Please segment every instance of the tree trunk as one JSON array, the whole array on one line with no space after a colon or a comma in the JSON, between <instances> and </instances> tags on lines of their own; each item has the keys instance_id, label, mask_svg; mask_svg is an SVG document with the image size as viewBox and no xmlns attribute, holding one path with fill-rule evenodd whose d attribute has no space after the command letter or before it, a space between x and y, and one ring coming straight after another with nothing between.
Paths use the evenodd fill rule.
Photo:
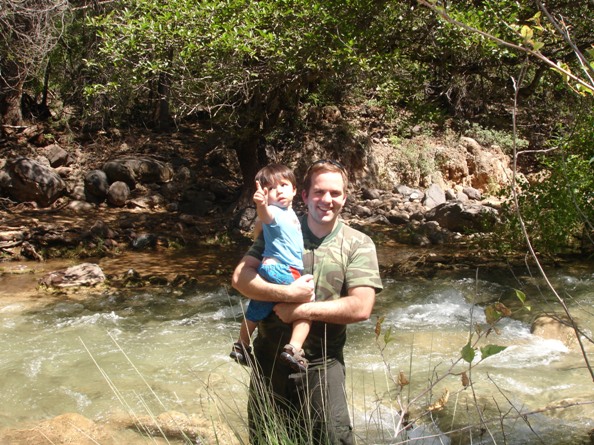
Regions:
<instances>
[{"instance_id":1,"label":"tree trunk","mask_svg":"<svg viewBox=\"0 0 594 445\"><path fill-rule=\"evenodd\" d=\"M169 104L170 90L170 78L168 74L164 73L160 73L157 85L157 99L153 119L154 117L154 122L159 129L165 129L169 127L172 121L171 117Z\"/></svg>"},{"instance_id":2,"label":"tree trunk","mask_svg":"<svg viewBox=\"0 0 594 445\"><path fill-rule=\"evenodd\" d=\"M18 65L10 61L6 61L0 67L2 74L0 77L0 122L4 125L22 125L23 121L21 106L21 100L25 75Z\"/></svg>"},{"instance_id":3,"label":"tree trunk","mask_svg":"<svg viewBox=\"0 0 594 445\"><path fill-rule=\"evenodd\" d=\"M45 109L49 110L48 103L47 103L49 87L49 80L51 64L49 61L48 63L45 70L43 88L41 101L40 105Z\"/></svg>"},{"instance_id":4,"label":"tree trunk","mask_svg":"<svg viewBox=\"0 0 594 445\"><path fill-rule=\"evenodd\" d=\"M314 76L308 74L289 83L271 89L265 92L255 91L250 101L242 111L242 127L233 145L235 151L237 155L243 177L244 187L238 205L242 208L252 203L252 196L255 190L254 178L259 169L270 162L263 149L265 137L278 123L281 118L281 111L291 116L296 112L300 90L315 80Z\"/></svg>"},{"instance_id":5,"label":"tree trunk","mask_svg":"<svg viewBox=\"0 0 594 445\"><path fill-rule=\"evenodd\" d=\"M260 140L262 136L259 132L254 130L250 131L244 131L234 142L234 149L237 155L238 160L243 179L244 186L239 200L238 207L243 208L249 206L252 202L252 196L255 190L255 186L254 179L257 173L264 163L260 160L258 155Z\"/></svg>"},{"instance_id":6,"label":"tree trunk","mask_svg":"<svg viewBox=\"0 0 594 445\"><path fill-rule=\"evenodd\" d=\"M161 71L158 76L156 89L157 101L155 105L153 119L158 129L166 129L171 125L172 121L170 110L170 105L171 77L168 72ZM167 55L170 63L173 59L173 49L170 48Z\"/></svg>"}]
</instances>

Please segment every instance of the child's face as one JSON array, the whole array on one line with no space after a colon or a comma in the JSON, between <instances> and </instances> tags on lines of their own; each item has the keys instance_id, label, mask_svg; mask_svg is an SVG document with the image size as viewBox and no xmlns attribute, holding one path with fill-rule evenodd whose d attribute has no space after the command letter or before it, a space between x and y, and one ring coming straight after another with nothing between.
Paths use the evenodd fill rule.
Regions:
<instances>
[{"instance_id":1,"label":"child's face","mask_svg":"<svg viewBox=\"0 0 594 445\"><path fill-rule=\"evenodd\" d=\"M284 179L268 187L268 205L276 205L285 208L291 207L293 199L296 193L296 190L292 183L288 180Z\"/></svg>"}]
</instances>

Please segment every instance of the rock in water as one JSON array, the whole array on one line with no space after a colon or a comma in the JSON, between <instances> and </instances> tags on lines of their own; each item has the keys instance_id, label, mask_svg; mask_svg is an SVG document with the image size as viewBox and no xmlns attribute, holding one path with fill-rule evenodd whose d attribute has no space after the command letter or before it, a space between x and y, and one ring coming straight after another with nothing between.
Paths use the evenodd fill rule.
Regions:
<instances>
[{"instance_id":1,"label":"rock in water","mask_svg":"<svg viewBox=\"0 0 594 445\"><path fill-rule=\"evenodd\" d=\"M40 284L50 287L58 287L62 288L66 287L85 286L95 286L105 281L106 277L102 270L97 264L91 263L82 263L82 264L70 267L64 270L55 271L51 272L40 279Z\"/></svg>"}]
</instances>

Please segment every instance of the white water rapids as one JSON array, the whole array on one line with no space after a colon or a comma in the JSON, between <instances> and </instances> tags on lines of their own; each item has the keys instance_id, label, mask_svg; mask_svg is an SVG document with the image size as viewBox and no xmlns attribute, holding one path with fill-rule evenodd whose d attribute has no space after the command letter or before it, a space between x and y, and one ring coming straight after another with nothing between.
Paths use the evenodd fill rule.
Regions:
<instances>
[{"instance_id":1,"label":"white water rapids","mask_svg":"<svg viewBox=\"0 0 594 445\"><path fill-rule=\"evenodd\" d=\"M416 430L409 432L409 438L436 435L413 443L444 443L571 444L588 443L587 433L594 427L594 385L580 350L557 340L542 339L530 333L530 322L536 312L560 309L540 280L525 275L480 270L429 279L397 277L385 277L385 290L378 295L373 317L369 321L350 326L346 352L348 393L355 430L361 443L398 443L394 434L399 400L404 404L417 398L410 408ZM248 372L227 357L238 331L243 299L229 287L202 286L185 292L162 288L120 291L102 290L92 297L79 299L55 297L44 303L34 286L41 270L26 274L3 274L0 289L0 374L0 428L27 428L39 421L73 411L97 422L106 422L123 413L177 411L216 417L232 424L240 432L245 429L245 406ZM594 325L594 268L591 264L553 270L551 278L588 335ZM470 375L472 386L464 389L460 381L462 371L468 371L468 362L455 363L476 324L485 326L485 306L499 300L515 311L511 318L504 319L492 333L478 345L497 344L508 348L478 364L478 352ZM450 397L444 409L425 415L427 407L438 402L447 389ZM514 289L524 290L531 311L521 310ZM398 396L398 376L401 370L410 382ZM384 317L378 345L374 331L377 317ZM486 421L484 429L464 428L478 423L478 410ZM27 295L20 299L11 296L18 287ZM591 362L594 357L592 345L585 343ZM386 332L390 331L389 342L384 344Z\"/></svg>"}]
</instances>

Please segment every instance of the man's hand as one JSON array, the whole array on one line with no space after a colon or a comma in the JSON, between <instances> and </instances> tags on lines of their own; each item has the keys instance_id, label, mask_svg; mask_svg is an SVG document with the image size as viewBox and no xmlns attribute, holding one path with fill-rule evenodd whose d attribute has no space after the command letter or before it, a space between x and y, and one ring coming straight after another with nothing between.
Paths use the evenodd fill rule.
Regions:
<instances>
[{"instance_id":1,"label":"man's hand","mask_svg":"<svg viewBox=\"0 0 594 445\"><path fill-rule=\"evenodd\" d=\"M271 283L265 280L258 274L257 269L260 264L260 260L252 256L246 255L242 259L237 266L233 274L232 281L232 286L241 293L245 297L261 301L284 302L307 302L311 301L314 295L314 284L312 275L305 275L299 278L294 282L288 285L283 285Z\"/></svg>"},{"instance_id":2,"label":"man's hand","mask_svg":"<svg viewBox=\"0 0 594 445\"><path fill-rule=\"evenodd\" d=\"M290 300L297 303L315 301L314 286L313 275L307 274L300 277L292 283L288 285L290 289Z\"/></svg>"},{"instance_id":3,"label":"man's hand","mask_svg":"<svg viewBox=\"0 0 594 445\"><path fill-rule=\"evenodd\" d=\"M299 309L302 305L302 303L307 303L315 301L315 288L312 274L308 274L300 277L286 287L290 290L290 303L280 303L275 305L273 309L277 316L285 323L291 323L304 317L299 315Z\"/></svg>"},{"instance_id":4,"label":"man's hand","mask_svg":"<svg viewBox=\"0 0 594 445\"><path fill-rule=\"evenodd\" d=\"M301 304L285 303L278 303L272 308L281 321L285 323L290 324L299 319L303 319L303 316L298 315L297 311Z\"/></svg>"},{"instance_id":5,"label":"man's hand","mask_svg":"<svg viewBox=\"0 0 594 445\"><path fill-rule=\"evenodd\" d=\"M350 288L347 295L334 300L330 300L313 302L295 303L289 302L276 304L273 309L279 318L284 322L289 324L299 319L314 321L319 321L336 324L347 324L354 323L366 320L370 317L375 301L375 289L370 287L360 286L361 287Z\"/></svg>"}]
</instances>

